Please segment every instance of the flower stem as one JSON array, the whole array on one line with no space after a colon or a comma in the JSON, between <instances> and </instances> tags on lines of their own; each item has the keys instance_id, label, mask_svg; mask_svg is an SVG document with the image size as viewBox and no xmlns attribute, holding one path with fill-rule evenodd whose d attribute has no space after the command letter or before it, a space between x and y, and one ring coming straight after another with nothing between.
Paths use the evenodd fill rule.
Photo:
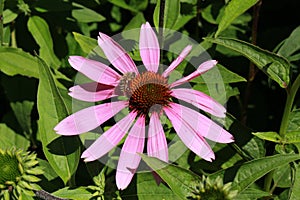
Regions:
<instances>
[{"instance_id":1,"label":"flower stem","mask_svg":"<svg viewBox=\"0 0 300 200\"><path fill-rule=\"evenodd\" d=\"M284 137L285 134L287 130L289 119L289 118L292 108L294 100L295 97L298 90L300 86L300 73L298 76L291 87L287 94L287 98L286 102L282 119L280 127L279 134L280 136Z\"/></svg>"},{"instance_id":2,"label":"flower stem","mask_svg":"<svg viewBox=\"0 0 300 200\"><path fill-rule=\"evenodd\" d=\"M4 45L3 44L3 17L4 3L5 0L0 0L0 46Z\"/></svg>"}]
</instances>

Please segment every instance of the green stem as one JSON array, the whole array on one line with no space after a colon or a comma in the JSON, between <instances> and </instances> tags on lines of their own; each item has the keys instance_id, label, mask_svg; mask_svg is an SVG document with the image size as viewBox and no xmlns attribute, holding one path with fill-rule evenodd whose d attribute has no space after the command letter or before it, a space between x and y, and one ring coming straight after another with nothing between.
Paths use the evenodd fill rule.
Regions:
<instances>
[{"instance_id":1,"label":"green stem","mask_svg":"<svg viewBox=\"0 0 300 200\"><path fill-rule=\"evenodd\" d=\"M4 45L3 44L3 17L4 3L5 0L0 0L0 46Z\"/></svg>"},{"instance_id":2,"label":"green stem","mask_svg":"<svg viewBox=\"0 0 300 200\"><path fill-rule=\"evenodd\" d=\"M299 74L292 86L290 90L289 92L288 90L287 98L286 102L282 119L280 127L279 134L280 136L284 137L285 133L286 133L289 121L289 118L292 108L295 96L300 86L300 74Z\"/></svg>"}]
</instances>

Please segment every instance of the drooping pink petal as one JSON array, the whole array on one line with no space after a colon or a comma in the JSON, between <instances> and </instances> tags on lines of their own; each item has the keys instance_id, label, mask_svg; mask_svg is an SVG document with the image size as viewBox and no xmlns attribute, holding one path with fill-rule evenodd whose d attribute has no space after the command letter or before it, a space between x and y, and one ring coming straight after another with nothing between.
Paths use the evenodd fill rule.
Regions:
<instances>
[{"instance_id":1,"label":"drooping pink petal","mask_svg":"<svg viewBox=\"0 0 300 200\"><path fill-rule=\"evenodd\" d=\"M156 157L163 161L168 162L168 148L166 139L158 114L155 112L154 111L151 115L150 119L148 135L147 148L147 152L149 156Z\"/></svg>"},{"instance_id":2,"label":"drooping pink petal","mask_svg":"<svg viewBox=\"0 0 300 200\"><path fill-rule=\"evenodd\" d=\"M128 186L132 179L137 169L140 162L141 158L137 153L141 153L143 152L145 136L145 118L141 116L142 117L139 117L134 125L130 131L123 145L120 156L117 168L116 179L116 183L118 188L122 190L126 188Z\"/></svg>"},{"instance_id":3,"label":"drooping pink petal","mask_svg":"<svg viewBox=\"0 0 300 200\"><path fill-rule=\"evenodd\" d=\"M217 64L217 61L215 60L211 60L207 61L201 64L196 71L192 73L187 76L180 79L172 83L170 86L172 88L182 84L188 82L193 79L204 73L209 70Z\"/></svg>"},{"instance_id":4,"label":"drooping pink petal","mask_svg":"<svg viewBox=\"0 0 300 200\"><path fill-rule=\"evenodd\" d=\"M116 96L114 93L115 87L113 86L106 85L95 82L91 82L93 83L89 83L77 85L70 88L69 89L69 95L74 98L80 100L90 102L95 102L100 101Z\"/></svg>"},{"instance_id":5,"label":"drooping pink petal","mask_svg":"<svg viewBox=\"0 0 300 200\"><path fill-rule=\"evenodd\" d=\"M170 120L175 130L182 141L189 149L199 156L208 161L211 161L215 158L214 153L209 145L206 141L201 135L197 134L197 132L194 127L195 121L195 119L190 119L189 114L186 109L183 108L185 107L178 104L172 103L171 102L170 107L164 107L164 110L166 114ZM188 120L192 120L190 121L188 123ZM198 124L197 120L196 118L196 121Z\"/></svg>"},{"instance_id":6,"label":"drooping pink petal","mask_svg":"<svg viewBox=\"0 0 300 200\"><path fill-rule=\"evenodd\" d=\"M159 66L160 54L160 48L157 37L155 33L152 28L148 22L147 21L145 25L144 23L141 27L139 43L140 56L141 56L144 66L146 67L148 71L157 72Z\"/></svg>"},{"instance_id":7,"label":"drooping pink petal","mask_svg":"<svg viewBox=\"0 0 300 200\"><path fill-rule=\"evenodd\" d=\"M165 77L169 76L170 73L181 63L190 52L192 48L192 45L187 45L189 46L186 46L180 54L170 65L163 73L162 76Z\"/></svg>"},{"instance_id":8,"label":"drooping pink petal","mask_svg":"<svg viewBox=\"0 0 300 200\"><path fill-rule=\"evenodd\" d=\"M138 73L137 67L131 58L121 46L117 43L110 37L103 33L99 33L98 42L98 44L102 49L104 53L107 58L112 64L114 66L121 72L124 74L127 72L133 72Z\"/></svg>"},{"instance_id":9,"label":"drooping pink petal","mask_svg":"<svg viewBox=\"0 0 300 200\"><path fill-rule=\"evenodd\" d=\"M128 101L119 101L115 102L107 103L103 104L89 107L81 110L67 117L60 122L54 129L57 133L57 134L64 135L77 135L91 130L94 129L109 119L117 113L128 105Z\"/></svg>"},{"instance_id":10,"label":"drooping pink petal","mask_svg":"<svg viewBox=\"0 0 300 200\"><path fill-rule=\"evenodd\" d=\"M184 101L188 102L202 110L218 117L225 117L225 115L226 109L220 104L212 98L209 96L199 91L198 91L191 89L183 88L179 88L177 89L172 89L172 96Z\"/></svg>"},{"instance_id":11,"label":"drooping pink petal","mask_svg":"<svg viewBox=\"0 0 300 200\"><path fill-rule=\"evenodd\" d=\"M136 116L136 112L131 112L125 117L100 136L88 149L84 151L81 157L81 158L85 158L85 162L97 160L98 159L104 155L112 149L118 144L128 131Z\"/></svg>"},{"instance_id":12,"label":"drooping pink petal","mask_svg":"<svg viewBox=\"0 0 300 200\"><path fill-rule=\"evenodd\" d=\"M181 112L181 118L189 124L195 130L199 137L204 137L210 140L221 143L229 143L234 141L233 136L228 132L220 126L207 117L196 111L187 107L179 105L180 104L172 104L173 110L177 110Z\"/></svg>"},{"instance_id":13,"label":"drooping pink petal","mask_svg":"<svg viewBox=\"0 0 300 200\"><path fill-rule=\"evenodd\" d=\"M102 83L108 85L117 86L120 78L122 77L116 72L108 66L100 62L92 60L79 56L70 56L69 61L70 65L75 69L83 74L92 80L97 81L95 82Z\"/></svg>"}]
</instances>

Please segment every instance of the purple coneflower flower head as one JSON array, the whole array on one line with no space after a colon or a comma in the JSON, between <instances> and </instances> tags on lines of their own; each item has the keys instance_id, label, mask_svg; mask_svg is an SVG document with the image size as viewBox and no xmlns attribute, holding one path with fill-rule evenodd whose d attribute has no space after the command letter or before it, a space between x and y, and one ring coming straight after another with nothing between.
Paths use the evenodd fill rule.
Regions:
<instances>
[{"instance_id":1,"label":"purple coneflower flower head","mask_svg":"<svg viewBox=\"0 0 300 200\"><path fill-rule=\"evenodd\" d=\"M128 109L129 113L105 132L89 147L83 153L81 157L88 161L95 161L107 153L120 143L121 139L127 135L126 139L123 145L117 167L116 180L118 189L125 189L131 181L139 165L141 158L137 153L142 153L146 144L148 155L168 162L168 149L167 142L160 119L160 115L167 115L182 142L193 152L207 161L211 161L215 158L214 153L205 138L220 143L229 143L234 141L232 135L207 117L193 109L174 102L174 98L192 104L193 106L217 117L225 117L225 108L208 95L192 89L178 87L206 72L218 63L214 60L209 60L203 63L192 73L172 83L168 83L169 74L182 62L192 49L190 45L186 46L178 56L163 73L158 73L160 54L160 49L157 36L147 21L141 28L139 42L139 49L141 58L146 71L141 73L131 58L122 47L107 35L100 33L97 42L104 52L107 58L116 70L102 63L79 56L72 56L68 59L71 66L95 82L73 86L70 90L70 95L74 98L85 101L96 102L118 96L125 96L125 99L93 106L83 109L69 116L60 122L55 128L56 133L63 135L76 135L93 130L124 109Z\"/></svg>"}]
</instances>

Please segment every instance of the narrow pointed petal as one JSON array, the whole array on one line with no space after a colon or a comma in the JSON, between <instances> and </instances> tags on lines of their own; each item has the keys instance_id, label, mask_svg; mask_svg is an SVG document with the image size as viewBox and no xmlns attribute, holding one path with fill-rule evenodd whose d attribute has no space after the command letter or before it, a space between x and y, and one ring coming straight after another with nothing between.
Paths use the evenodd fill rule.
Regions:
<instances>
[{"instance_id":1,"label":"narrow pointed petal","mask_svg":"<svg viewBox=\"0 0 300 200\"><path fill-rule=\"evenodd\" d=\"M92 80L97 81L95 82L102 83L108 85L117 86L120 78L122 77L116 72L108 66L100 62L92 60L79 56L70 56L69 61L70 65L75 69L83 74Z\"/></svg>"},{"instance_id":2,"label":"narrow pointed petal","mask_svg":"<svg viewBox=\"0 0 300 200\"><path fill-rule=\"evenodd\" d=\"M162 76L166 77L169 76L170 73L181 63L190 52L192 48L192 45L187 45L189 46L185 47L178 57L173 61L167 69L163 72Z\"/></svg>"},{"instance_id":3,"label":"narrow pointed petal","mask_svg":"<svg viewBox=\"0 0 300 200\"><path fill-rule=\"evenodd\" d=\"M147 21L145 25L144 23L141 27L140 35L139 44L140 55L144 64L148 71L157 72L159 66L160 54L160 48L157 37L155 33L152 28L148 22Z\"/></svg>"},{"instance_id":4,"label":"narrow pointed petal","mask_svg":"<svg viewBox=\"0 0 300 200\"><path fill-rule=\"evenodd\" d=\"M209 70L217 64L217 61L215 60L211 60L207 61L201 64L196 71L192 73L187 76L180 79L172 83L170 87L172 88L182 84L188 82L193 79L204 73Z\"/></svg>"},{"instance_id":5,"label":"narrow pointed petal","mask_svg":"<svg viewBox=\"0 0 300 200\"><path fill-rule=\"evenodd\" d=\"M112 117L117 113L128 105L128 101L119 101L115 102L107 103L101 105L93 106L83 109L67 117L60 122L54 129L57 133L57 134L64 135L77 135L91 130L94 129Z\"/></svg>"},{"instance_id":6,"label":"narrow pointed petal","mask_svg":"<svg viewBox=\"0 0 300 200\"><path fill-rule=\"evenodd\" d=\"M178 110L182 119L193 128L198 135L200 137L204 137L210 140L221 143L229 143L234 141L233 136L228 132L220 126L207 117L196 111L187 107L179 105L180 104L173 104L172 106L173 110Z\"/></svg>"},{"instance_id":7,"label":"narrow pointed petal","mask_svg":"<svg viewBox=\"0 0 300 200\"><path fill-rule=\"evenodd\" d=\"M98 34L100 35L98 38L98 44L102 49L107 58L113 66L117 68L119 71L123 73L132 72L138 73L137 67L131 58L121 46L117 43L110 37L105 34L101 33Z\"/></svg>"},{"instance_id":8,"label":"narrow pointed petal","mask_svg":"<svg viewBox=\"0 0 300 200\"><path fill-rule=\"evenodd\" d=\"M149 129L148 133L147 150L148 155L154 157L158 158L163 161L168 162L168 148L166 139L158 114L155 112L153 112L150 118Z\"/></svg>"},{"instance_id":9,"label":"narrow pointed petal","mask_svg":"<svg viewBox=\"0 0 300 200\"><path fill-rule=\"evenodd\" d=\"M225 115L226 109L220 104L212 98L209 96L201 92L191 89L183 88L180 88L176 89L172 89L172 96L179 99L187 102L190 103L195 106L204 111L221 118L225 117Z\"/></svg>"},{"instance_id":10,"label":"narrow pointed petal","mask_svg":"<svg viewBox=\"0 0 300 200\"><path fill-rule=\"evenodd\" d=\"M88 83L74 86L68 89L70 90L69 95L74 98L80 100L90 102L95 102L100 101L116 96L114 93L115 87L98 83L96 82L91 82L93 83Z\"/></svg>"},{"instance_id":11,"label":"narrow pointed petal","mask_svg":"<svg viewBox=\"0 0 300 200\"><path fill-rule=\"evenodd\" d=\"M130 131L123 145L120 156L117 168L116 179L116 183L118 188L121 190L125 189L128 186L132 179L137 169L140 162L141 158L137 153L141 153L143 152L145 136L145 118L143 117L139 117L134 125Z\"/></svg>"},{"instance_id":12,"label":"narrow pointed petal","mask_svg":"<svg viewBox=\"0 0 300 200\"><path fill-rule=\"evenodd\" d=\"M168 107L164 107L164 110L166 114L170 120L175 130L182 141L189 149L199 156L208 161L212 161L215 158L214 153L209 145L203 137L199 135L193 127L194 119L191 119L190 123L189 125L188 121L190 118L186 108L178 104L173 103Z\"/></svg>"},{"instance_id":13,"label":"narrow pointed petal","mask_svg":"<svg viewBox=\"0 0 300 200\"><path fill-rule=\"evenodd\" d=\"M88 149L84 151L81 157L85 159L85 162L97 160L98 159L104 155L116 146L118 145L121 140L125 135L128 131L136 116L136 113L131 112L125 117L100 136Z\"/></svg>"}]
</instances>

